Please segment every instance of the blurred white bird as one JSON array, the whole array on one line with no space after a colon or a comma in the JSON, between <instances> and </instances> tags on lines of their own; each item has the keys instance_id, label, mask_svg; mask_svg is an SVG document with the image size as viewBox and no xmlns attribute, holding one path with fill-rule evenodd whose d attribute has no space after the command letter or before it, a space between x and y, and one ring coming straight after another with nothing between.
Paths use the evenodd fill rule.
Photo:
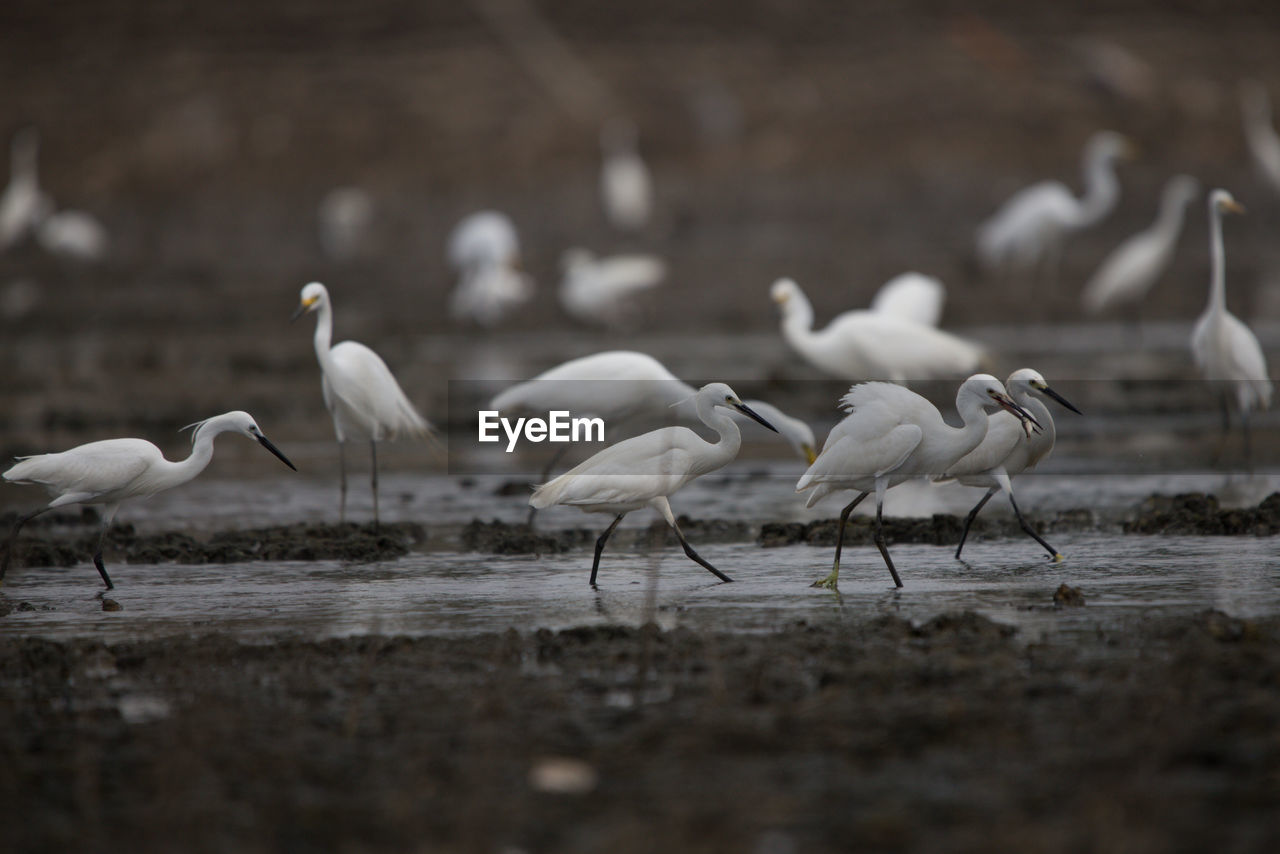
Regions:
<instances>
[{"instance_id":1,"label":"blurred white bird","mask_svg":"<svg viewBox=\"0 0 1280 854\"><path fill-rule=\"evenodd\" d=\"M878 311L849 311L838 315L824 330L813 332L813 308L794 280L784 278L775 282L770 290L772 298L782 309L781 329L784 337L795 350L817 368L835 377L846 380L886 379L897 382L955 376L970 373L978 367L984 356L982 347L932 327Z\"/></svg>"},{"instance_id":2,"label":"blurred white bird","mask_svg":"<svg viewBox=\"0 0 1280 854\"><path fill-rule=\"evenodd\" d=\"M1014 499L1010 478L1032 469L1052 451L1056 438L1055 423L1047 407L1037 398L1037 393L1045 394L1073 412L1080 413L1077 408L1048 386L1042 375L1030 368L1016 370L1008 378L1004 386L1012 399L1035 419L1040 428L1027 435L1022 422L1007 412L999 412L991 416L986 435L977 447L948 468L945 474L935 478L936 482L956 481L967 486L986 488L986 493L967 515L955 556L959 559L973 521L983 507L996 492L1001 491L1006 495L1023 531L1043 546L1056 563L1064 557L1036 533L1023 517Z\"/></svg>"},{"instance_id":3,"label":"blurred white bird","mask_svg":"<svg viewBox=\"0 0 1280 854\"><path fill-rule=\"evenodd\" d=\"M811 490L805 506L810 507L832 492L856 489L860 494L842 510L839 519L836 549L832 573L814 585L837 590L844 530L851 511L874 490L876 498L875 541L897 587L903 586L887 548L882 529L882 511L885 491L911 478L939 476L981 443L988 429L988 407L1000 406L1032 424L1035 420L1010 398L1002 384L993 376L978 373L962 382L955 401L964 426L956 428L946 424L937 408L925 398L900 386L879 382L856 384L840 401L848 415L833 428L816 460L797 482L796 492Z\"/></svg>"},{"instance_id":4,"label":"blurred white bird","mask_svg":"<svg viewBox=\"0 0 1280 854\"><path fill-rule=\"evenodd\" d=\"M1114 169L1116 160L1130 155L1131 145L1122 135L1111 131L1102 131L1093 135L1086 144L1083 157L1085 192L1078 200L1062 182L1043 181L1022 189L1009 198L977 231L977 249L980 260L987 269L1027 272L1039 266L1051 274L1056 270L1063 243L1068 236L1098 223L1115 207L1119 197L1119 186Z\"/></svg>"},{"instance_id":5,"label":"blurred white bird","mask_svg":"<svg viewBox=\"0 0 1280 854\"><path fill-rule=\"evenodd\" d=\"M614 327L624 322L631 307L630 299L640 292L656 286L665 278L667 270L663 260L653 255L615 255L597 259L588 249L572 248L563 253L562 264L564 274L559 291L560 303L569 315L584 323Z\"/></svg>"},{"instance_id":6,"label":"blurred white bird","mask_svg":"<svg viewBox=\"0 0 1280 854\"><path fill-rule=\"evenodd\" d=\"M39 139L37 131L33 128L25 128L18 131L11 140L11 165L9 182L0 197L0 253L26 238L53 210L53 203L50 197L40 189L37 166Z\"/></svg>"},{"instance_id":7,"label":"blurred white bird","mask_svg":"<svg viewBox=\"0 0 1280 854\"><path fill-rule=\"evenodd\" d=\"M372 195L364 189L353 186L339 186L327 192L320 202L317 212L318 231L321 248L328 257L339 261L354 258L366 250L375 213L375 205Z\"/></svg>"},{"instance_id":8,"label":"blurred white bird","mask_svg":"<svg viewBox=\"0 0 1280 854\"><path fill-rule=\"evenodd\" d=\"M40 246L49 253L80 262L96 262L105 258L109 251L110 241L107 229L98 219L88 212L79 210L60 210L46 217L36 228L36 239Z\"/></svg>"},{"instance_id":9,"label":"blurred white bird","mask_svg":"<svg viewBox=\"0 0 1280 854\"><path fill-rule=\"evenodd\" d=\"M1200 193L1196 179L1186 175L1178 175L1168 181L1163 190L1158 216L1149 228L1125 240L1105 259L1086 285L1082 297L1085 308L1091 313L1098 313L1118 305L1128 303L1137 306L1168 267L1173 257L1183 223L1186 205Z\"/></svg>"},{"instance_id":10,"label":"blurred white bird","mask_svg":"<svg viewBox=\"0 0 1280 854\"><path fill-rule=\"evenodd\" d=\"M1196 363L1205 379L1216 385L1222 404L1224 446L1229 426L1229 412L1231 396L1240 416L1246 460L1250 457L1249 413L1255 409L1265 409L1270 406L1273 387L1268 375L1266 360L1257 338L1248 327L1227 310L1225 300L1225 266L1221 219L1224 212L1243 213L1243 209L1225 189L1214 189L1209 196L1211 262L1211 280L1208 306L1196 322L1191 339L1191 348Z\"/></svg>"},{"instance_id":11,"label":"blurred white bird","mask_svg":"<svg viewBox=\"0 0 1280 854\"><path fill-rule=\"evenodd\" d=\"M723 467L736 457L742 441L738 425L718 408L733 408L773 430L772 426L742 402L729 386L718 382L705 385L694 395L693 402L699 419L718 434L717 442L708 442L690 429L678 426L661 428L614 444L535 490L528 503L538 510L558 504L578 507L586 512L616 513L613 521L597 540L589 584L595 586L600 557L609 536L627 513L648 505L658 511L675 532L687 556L725 582L733 580L699 556L684 537L671 510L667 498L698 477Z\"/></svg>"},{"instance_id":12,"label":"blurred white bird","mask_svg":"<svg viewBox=\"0 0 1280 854\"><path fill-rule=\"evenodd\" d=\"M515 308L525 303L532 297L534 285L532 278L519 270L520 246L515 226L507 216L499 212L487 210L469 215L459 222L450 235L447 251L449 262L459 272L459 280L451 297L450 310L452 318L459 321L471 321L486 327L494 326Z\"/></svg>"},{"instance_id":13,"label":"blurred white bird","mask_svg":"<svg viewBox=\"0 0 1280 854\"><path fill-rule=\"evenodd\" d=\"M237 432L255 440L296 472L296 467L263 434L252 417L244 411L233 411L192 424L192 452L184 461L169 462L153 443L138 438L123 438L91 442L63 452L21 457L18 463L3 473L3 480L14 483L39 485L55 498L46 506L19 518L11 534L0 568L0 582L7 571L18 532L25 523L48 510L74 504L104 504L101 530L93 561L107 589L114 588L103 562L102 552L105 535L123 501L152 495L190 481L203 471L212 459L214 438L224 432Z\"/></svg>"},{"instance_id":14,"label":"blurred white bird","mask_svg":"<svg viewBox=\"0 0 1280 854\"><path fill-rule=\"evenodd\" d=\"M1245 136L1248 147L1258 170L1274 191L1280 192L1280 137L1272 123L1272 113L1269 96L1265 88L1259 81L1248 79L1240 82L1240 95Z\"/></svg>"},{"instance_id":15,"label":"blurred white bird","mask_svg":"<svg viewBox=\"0 0 1280 854\"><path fill-rule=\"evenodd\" d=\"M916 272L907 272L898 275L887 282L878 290L870 305L871 311L894 316L926 326L937 327L940 321L945 301L945 288L940 279Z\"/></svg>"},{"instance_id":16,"label":"blurred white bird","mask_svg":"<svg viewBox=\"0 0 1280 854\"><path fill-rule=\"evenodd\" d=\"M602 202L608 221L615 229L633 231L641 229L648 223L651 214L653 193L651 176L648 168L638 151L637 132L633 123L626 119L617 118L605 123L600 135L603 157L600 180Z\"/></svg>"},{"instance_id":17,"label":"blurred white bird","mask_svg":"<svg viewBox=\"0 0 1280 854\"><path fill-rule=\"evenodd\" d=\"M339 448L340 470L340 519L344 522L347 485L345 466L345 443L349 440L369 440L371 455L371 481L375 528L379 523L378 502L378 475L376 447L378 442L395 439L404 434L411 436L430 436L432 427L415 409L382 359L366 345L352 341L344 341L331 346L333 313L328 292L324 285L313 281L301 290L299 305L291 320L311 312L318 313L313 345L322 373L322 389L325 404L332 416Z\"/></svg>"}]
</instances>

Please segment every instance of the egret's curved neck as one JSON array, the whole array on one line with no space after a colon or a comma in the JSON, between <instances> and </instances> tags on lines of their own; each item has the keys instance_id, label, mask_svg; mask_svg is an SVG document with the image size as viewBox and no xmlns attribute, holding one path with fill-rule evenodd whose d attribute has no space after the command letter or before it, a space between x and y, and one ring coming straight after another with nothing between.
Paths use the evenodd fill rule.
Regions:
<instances>
[{"instance_id":1,"label":"egret's curved neck","mask_svg":"<svg viewBox=\"0 0 1280 854\"><path fill-rule=\"evenodd\" d=\"M1108 152L1091 153L1086 162L1084 171L1085 193L1081 201L1077 224L1082 227L1093 225L1104 217L1115 205L1119 195L1119 185L1115 174L1113 158Z\"/></svg>"},{"instance_id":2,"label":"egret's curved neck","mask_svg":"<svg viewBox=\"0 0 1280 854\"><path fill-rule=\"evenodd\" d=\"M1225 265L1221 218L1221 213L1211 201L1210 208L1211 279L1208 308L1212 312L1221 314L1225 309Z\"/></svg>"},{"instance_id":3,"label":"egret's curved neck","mask_svg":"<svg viewBox=\"0 0 1280 854\"><path fill-rule=\"evenodd\" d=\"M1027 439L1037 447L1052 446L1056 440L1056 429L1052 415L1045 403L1037 396L1029 391L1024 390L1014 396L1015 401L1032 415L1041 426L1041 432L1034 433Z\"/></svg>"},{"instance_id":4,"label":"egret's curved neck","mask_svg":"<svg viewBox=\"0 0 1280 854\"><path fill-rule=\"evenodd\" d=\"M327 364L330 357L333 319L331 307L327 299L321 301L316 311L317 316L316 327L313 340L317 358L323 364Z\"/></svg>"},{"instance_id":5,"label":"egret's curved neck","mask_svg":"<svg viewBox=\"0 0 1280 854\"><path fill-rule=\"evenodd\" d=\"M956 459L966 455L980 444L986 435L989 424L988 414L982 401L968 395L957 397L956 403L957 409L962 419L963 425L955 430L956 447L951 450L960 452Z\"/></svg>"},{"instance_id":6,"label":"egret's curved neck","mask_svg":"<svg viewBox=\"0 0 1280 854\"><path fill-rule=\"evenodd\" d=\"M185 459L177 462L165 461L165 465L156 478L154 483L155 491L162 491L185 483L195 478L206 468L212 459L214 436L223 431L216 419L205 423L198 427L190 455Z\"/></svg>"},{"instance_id":7,"label":"egret's curved neck","mask_svg":"<svg viewBox=\"0 0 1280 854\"><path fill-rule=\"evenodd\" d=\"M1184 218L1186 202L1185 198L1175 193L1170 193L1165 195L1162 201L1155 225L1157 232L1166 239L1172 239L1180 232Z\"/></svg>"},{"instance_id":8,"label":"egret's curved neck","mask_svg":"<svg viewBox=\"0 0 1280 854\"><path fill-rule=\"evenodd\" d=\"M710 443L714 453L710 460L710 470L721 467L737 456L741 446L741 434L738 426L726 411L703 398L697 398L697 415L702 422L717 432L719 438L716 443Z\"/></svg>"},{"instance_id":9,"label":"egret's curved neck","mask_svg":"<svg viewBox=\"0 0 1280 854\"><path fill-rule=\"evenodd\" d=\"M814 315L812 305L805 295L797 291L792 293L783 305L782 330L784 336L792 346L799 350L803 350L812 334Z\"/></svg>"}]
</instances>

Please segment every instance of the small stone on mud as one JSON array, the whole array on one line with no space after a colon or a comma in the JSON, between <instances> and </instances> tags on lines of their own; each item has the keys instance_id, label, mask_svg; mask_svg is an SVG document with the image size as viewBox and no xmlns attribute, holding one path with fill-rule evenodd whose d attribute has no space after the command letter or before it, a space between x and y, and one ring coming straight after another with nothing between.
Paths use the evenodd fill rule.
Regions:
<instances>
[{"instance_id":1,"label":"small stone on mud","mask_svg":"<svg viewBox=\"0 0 1280 854\"><path fill-rule=\"evenodd\" d=\"M598 782L597 771L585 761L564 757L549 757L537 760L530 770L529 777L530 786L536 791L553 794L564 794L579 795L588 793L595 789Z\"/></svg>"},{"instance_id":2,"label":"small stone on mud","mask_svg":"<svg viewBox=\"0 0 1280 854\"><path fill-rule=\"evenodd\" d=\"M114 599L106 598L102 598L102 610L105 612L113 612L122 611L123 609L120 603Z\"/></svg>"},{"instance_id":3,"label":"small stone on mud","mask_svg":"<svg viewBox=\"0 0 1280 854\"><path fill-rule=\"evenodd\" d=\"M1083 607L1085 604L1085 598L1079 590L1062 582L1053 595L1053 601L1056 607L1062 608L1067 607Z\"/></svg>"}]
</instances>

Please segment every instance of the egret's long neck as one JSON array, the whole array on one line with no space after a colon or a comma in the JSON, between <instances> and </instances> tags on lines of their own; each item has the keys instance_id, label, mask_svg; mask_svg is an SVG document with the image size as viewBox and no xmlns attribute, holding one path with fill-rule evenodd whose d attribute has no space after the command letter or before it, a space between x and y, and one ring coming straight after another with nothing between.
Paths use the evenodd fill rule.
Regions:
<instances>
[{"instance_id":1,"label":"egret's long neck","mask_svg":"<svg viewBox=\"0 0 1280 854\"><path fill-rule=\"evenodd\" d=\"M156 479L156 492L183 484L195 478L206 468L212 459L214 438L221 430L211 421L196 428L197 432L193 442L192 451L186 459L175 462L166 461L166 465Z\"/></svg>"},{"instance_id":2,"label":"egret's long neck","mask_svg":"<svg viewBox=\"0 0 1280 854\"><path fill-rule=\"evenodd\" d=\"M697 414L702 422L717 432L719 439L716 443L709 443L713 451L709 457L703 470L708 471L720 468L736 457L741 447L741 434L737 425L726 412L703 399L697 399Z\"/></svg>"},{"instance_id":3,"label":"egret's long neck","mask_svg":"<svg viewBox=\"0 0 1280 854\"><path fill-rule=\"evenodd\" d=\"M983 403L966 395L962 398L957 398L956 405L963 422L962 427L954 428L954 446L949 450L957 454L952 461L957 460L974 450L986 436L989 424L989 418Z\"/></svg>"},{"instance_id":4,"label":"egret's long neck","mask_svg":"<svg viewBox=\"0 0 1280 854\"><path fill-rule=\"evenodd\" d=\"M1221 214L1216 205L1211 202L1210 207L1211 278L1208 308L1211 312L1219 314L1225 311L1225 265L1221 218Z\"/></svg>"},{"instance_id":5,"label":"egret's long neck","mask_svg":"<svg viewBox=\"0 0 1280 854\"><path fill-rule=\"evenodd\" d=\"M1115 172L1112 157L1105 153L1091 153L1085 165L1085 193L1082 199L1076 224L1081 227L1091 226L1107 215L1116 203L1119 193L1119 187Z\"/></svg>"},{"instance_id":6,"label":"egret's long neck","mask_svg":"<svg viewBox=\"0 0 1280 854\"><path fill-rule=\"evenodd\" d=\"M1015 396L1015 401L1032 415L1041 426L1041 431L1032 433L1028 440L1036 448L1051 448L1056 440L1056 431L1055 424L1050 411L1044 402L1037 396L1025 390Z\"/></svg>"},{"instance_id":7,"label":"egret's long neck","mask_svg":"<svg viewBox=\"0 0 1280 854\"><path fill-rule=\"evenodd\" d=\"M791 294L783 306L783 312L781 328L784 336L792 347L804 353L812 334L812 328L814 320L813 308L806 296L797 291Z\"/></svg>"},{"instance_id":8,"label":"egret's long neck","mask_svg":"<svg viewBox=\"0 0 1280 854\"><path fill-rule=\"evenodd\" d=\"M1181 230L1183 223L1186 203L1183 197L1175 193L1167 193L1163 198L1155 225L1156 232L1165 240L1172 242Z\"/></svg>"},{"instance_id":9,"label":"egret's long neck","mask_svg":"<svg viewBox=\"0 0 1280 854\"><path fill-rule=\"evenodd\" d=\"M317 309L317 321L313 340L316 354L318 359L322 365L327 365L330 358L333 319L331 307L327 300L322 301Z\"/></svg>"}]
</instances>

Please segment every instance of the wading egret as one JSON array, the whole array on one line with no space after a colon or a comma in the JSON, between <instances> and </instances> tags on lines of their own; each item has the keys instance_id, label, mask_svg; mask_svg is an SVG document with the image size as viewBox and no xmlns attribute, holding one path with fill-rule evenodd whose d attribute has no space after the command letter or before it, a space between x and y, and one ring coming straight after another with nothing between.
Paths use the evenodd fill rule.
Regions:
<instances>
[{"instance_id":1,"label":"wading egret","mask_svg":"<svg viewBox=\"0 0 1280 854\"><path fill-rule=\"evenodd\" d=\"M1280 137L1273 125L1270 101L1266 90L1261 83L1255 80L1243 80L1240 85L1240 95L1246 142L1258 170L1274 191L1280 192Z\"/></svg>"},{"instance_id":2,"label":"wading egret","mask_svg":"<svg viewBox=\"0 0 1280 854\"><path fill-rule=\"evenodd\" d=\"M224 432L237 432L254 439L293 470L297 469L263 434L251 416L244 411L232 411L193 424L191 455L179 462L168 461L152 442L135 438L110 439L84 444L63 452L23 457L1 476L8 482L41 485L54 498L47 506L19 518L11 534L0 568L0 580L4 578L19 530L27 522L48 510L74 504L104 504L101 532L93 561L106 587L114 588L103 563L102 552L105 535L123 501L152 495L190 481L204 470L212 458L215 437Z\"/></svg>"},{"instance_id":3,"label":"wading egret","mask_svg":"<svg viewBox=\"0 0 1280 854\"><path fill-rule=\"evenodd\" d=\"M1022 189L1009 198L978 230L977 247L979 258L989 270L1005 269L1026 272L1040 265L1050 272L1055 272L1063 243L1069 235L1099 223L1115 206L1119 197L1119 187L1114 168L1116 160L1129 155L1131 148L1125 137L1111 131L1102 131L1093 135L1086 144L1083 157L1085 192L1078 200L1065 185L1057 181L1043 181Z\"/></svg>"},{"instance_id":4,"label":"wading egret","mask_svg":"<svg viewBox=\"0 0 1280 854\"><path fill-rule=\"evenodd\" d=\"M415 409L382 359L366 345L352 341L344 341L331 346L333 313L328 292L324 285L314 281L302 288L299 305L290 320L311 312L317 313L314 347L321 370L324 403L332 416L339 449L340 471L340 519L344 521L347 486L345 463L345 443L349 440L368 440L371 454L371 482L375 527L378 523L378 475L376 447L378 442L397 438L402 434L413 436L430 435L432 427Z\"/></svg>"},{"instance_id":5,"label":"wading egret","mask_svg":"<svg viewBox=\"0 0 1280 854\"><path fill-rule=\"evenodd\" d=\"M1062 555L1039 536L1023 517L1014 499L1010 478L1032 469L1052 452L1056 437L1055 425L1051 413L1036 394L1044 394L1073 412L1080 413L1077 408L1048 386L1042 374L1025 367L1008 376L1005 387L1011 398L1034 418L1040 427L1027 436L1021 420L1006 412L998 412L990 418L987 432L981 443L972 451L949 467L937 482L953 480L967 486L986 488L987 492L972 509L966 518L963 531L954 557L959 559L973 521L984 506L996 492L1001 491L1006 495L1022 530L1042 545L1055 561L1063 560Z\"/></svg>"},{"instance_id":6,"label":"wading egret","mask_svg":"<svg viewBox=\"0 0 1280 854\"><path fill-rule=\"evenodd\" d=\"M449 237L447 253L450 264L459 272L459 281L451 296L450 311L454 320L468 320L487 327L497 324L512 310L530 299L533 292L533 280L519 269L520 247L515 226L506 215L496 211L486 210L469 215L459 222Z\"/></svg>"},{"instance_id":7,"label":"wading egret","mask_svg":"<svg viewBox=\"0 0 1280 854\"><path fill-rule=\"evenodd\" d=\"M1208 305L1195 324L1191 339L1191 347L1195 362L1205 379L1217 385L1222 405L1224 447L1229 427L1230 398L1233 392L1235 405L1240 415L1246 461L1250 456L1249 415L1252 410L1269 408L1273 391L1264 355L1256 337L1246 325L1227 310L1225 298L1225 266L1221 219L1224 212L1243 213L1243 209L1225 189L1214 189L1209 197L1211 264L1211 279Z\"/></svg>"},{"instance_id":8,"label":"wading egret","mask_svg":"<svg viewBox=\"0 0 1280 854\"><path fill-rule=\"evenodd\" d=\"M0 251L4 251L27 237L53 210L53 201L39 187L37 163L39 138L35 128L24 128L16 133L11 141L11 169L9 182L0 197Z\"/></svg>"},{"instance_id":9,"label":"wading egret","mask_svg":"<svg viewBox=\"0 0 1280 854\"><path fill-rule=\"evenodd\" d=\"M998 379L987 374L975 374L961 383L955 403L964 425L957 428L946 424L937 408L925 398L900 386L879 382L855 384L840 402L848 415L833 428L816 460L797 482L796 492L811 490L805 506L810 507L832 492L855 489L860 494L841 511L832 573L814 585L837 590L844 530L851 511L874 490L876 498L875 541L897 587L903 586L888 551L882 528L882 511L885 491L911 478L938 476L980 444L988 429L988 407L999 406L1032 423L1034 419L1011 399Z\"/></svg>"},{"instance_id":10,"label":"wading egret","mask_svg":"<svg viewBox=\"0 0 1280 854\"><path fill-rule=\"evenodd\" d=\"M88 263L102 260L109 253L110 239L107 229L100 220L88 212L80 210L59 210L45 218L36 228L36 241L46 252L75 261Z\"/></svg>"},{"instance_id":11,"label":"wading egret","mask_svg":"<svg viewBox=\"0 0 1280 854\"><path fill-rule=\"evenodd\" d=\"M708 442L687 427L664 427L614 444L535 490L528 503L537 510L554 505L576 506L584 511L616 514L613 521L597 540L589 583L594 587L600 559L606 540L627 513L648 505L659 512L676 534L687 556L725 582L732 580L698 555L685 538L671 512L668 497L697 477L719 469L736 458L742 439L736 422L718 408L733 408L770 429L774 428L742 402L729 386L719 382L705 385L692 398L699 419L718 434L717 442Z\"/></svg>"},{"instance_id":12,"label":"wading egret","mask_svg":"<svg viewBox=\"0 0 1280 854\"><path fill-rule=\"evenodd\" d=\"M666 263L654 255L620 255L598 258L586 249L574 248L566 251L562 258L563 275L558 294L561 305L569 315L584 323L612 327L620 325L627 319L631 298L640 292L658 285L666 277Z\"/></svg>"},{"instance_id":13,"label":"wading egret","mask_svg":"<svg viewBox=\"0 0 1280 854\"><path fill-rule=\"evenodd\" d=\"M795 350L818 369L843 380L883 379L897 382L958 376L970 373L978 367L984 357L982 347L937 329L891 315L865 310L848 311L837 316L821 331L813 331L813 309L805 294L793 280L784 278L772 284L771 297L780 307L782 335Z\"/></svg>"},{"instance_id":14,"label":"wading egret","mask_svg":"<svg viewBox=\"0 0 1280 854\"><path fill-rule=\"evenodd\" d=\"M870 305L871 311L894 316L926 326L935 327L939 324L945 300L945 289L943 283L937 278L916 272L907 272L898 275L884 284L877 292Z\"/></svg>"},{"instance_id":15,"label":"wading egret","mask_svg":"<svg viewBox=\"0 0 1280 854\"><path fill-rule=\"evenodd\" d=\"M603 156L600 179L601 198L608 222L616 229L633 231L643 228L650 218L652 206L652 180L648 168L638 152L637 133L634 124L625 119L613 119L605 124L600 135Z\"/></svg>"},{"instance_id":16,"label":"wading egret","mask_svg":"<svg viewBox=\"0 0 1280 854\"><path fill-rule=\"evenodd\" d=\"M340 186L329 191L322 199L317 210L318 234L321 248L328 257L340 261L355 258L368 249L370 234L375 215L375 204L372 195L362 188L353 186Z\"/></svg>"},{"instance_id":17,"label":"wading egret","mask_svg":"<svg viewBox=\"0 0 1280 854\"><path fill-rule=\"evenodd\" d=\"M1179 175L1169 179L1164 188L1157 218L1149 228L1125 240L1105 259L1086 285L1082 297L1085 308L1092 313L1098 313L1120 304L1129 303L1136 307L1167 268L1173 256L1182 227L1186 205L1199 194L1198 182L1190 176Z\"/></svg>"}]
</instances>

